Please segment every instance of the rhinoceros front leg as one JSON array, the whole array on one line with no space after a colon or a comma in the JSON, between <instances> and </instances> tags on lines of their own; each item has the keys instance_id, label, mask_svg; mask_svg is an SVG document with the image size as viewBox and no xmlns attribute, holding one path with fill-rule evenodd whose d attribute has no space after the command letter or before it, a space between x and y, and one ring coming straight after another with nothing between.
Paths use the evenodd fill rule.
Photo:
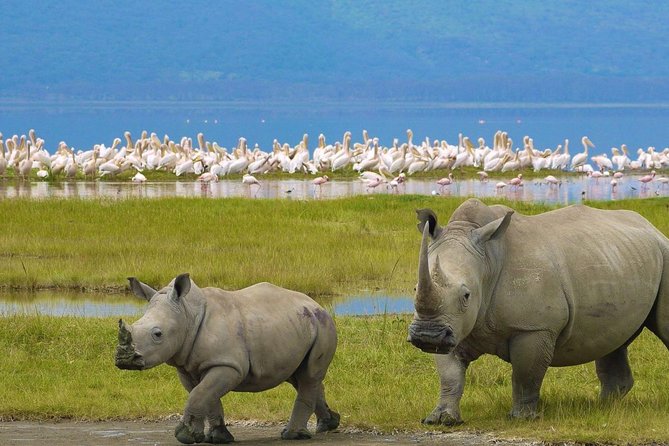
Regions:
<instances>
[{"instance_id":1,"label":"rhinoceros front leg","mask_svg":"<svg viewBox=\"0 0 669 446\"><path fill-rule=\"evenodd\" d=\"M470 362L462 359L458 353L455 351L445 355L435 355L436 368L440 376L440 396L438 404L428 416L421 421L425 424L441 424L450 426L463 423L461 416L459 407L465 384L465 372Z\"/></svg>"},{"instance_id":2,"label":"rhinoceros front leg","mask_svg":"<svg viewBox=\"0 0 669 446\"><path fill-rule=\"evenodd\" d=\"M513 406L510 416L514 418L531 419L537 418L537 409L542 381L553 356L555 344L555 338L552 334L545 332L531 332L518 335L509 342L509 353L512 371Z\"/></svg>"},{"instance_id":3,"label":"rhinoceros front leg","mask_svg":"<svg viewBox=\"0 0 669 446\"><path fill-rule=\"evenodd\" d=\"M220 400L213 404L208 411L207 420L209 424L209 429L205 437L204 443L217 444L226 444L234 441L234 437L225 426L223 408Z\"/></svg>"},{"instance_id":4,"label":"rhinoceros front leg","mask_svg":"<svg viewBox=\"0 0 669 446\"><path fill-rule=\"evenodd\" d=\"M175 429L175 436L181 443L188 444L207 442L212 443L228 443L235 440L224 425L223 412L220 400L223 396L238 385L243 380L237 371L229 367L215 367L207 371L198 384L193 387L190 391L182 419ZM210 424L210 430L206 436L204 432L204 421L206 417ZM185 386L184 378L180 372L180 377Z\"/></svg>"}]
</instances>

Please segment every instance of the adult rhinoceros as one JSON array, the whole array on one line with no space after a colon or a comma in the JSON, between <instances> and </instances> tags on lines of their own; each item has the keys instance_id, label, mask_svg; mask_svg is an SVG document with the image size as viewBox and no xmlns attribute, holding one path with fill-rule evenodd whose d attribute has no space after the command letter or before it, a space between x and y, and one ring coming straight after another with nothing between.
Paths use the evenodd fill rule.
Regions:
<instances>
[{"instance_id":1,"label":"adult rhinoceros","mask_svg":"<svg viewBox=\"0 0 669 446\"><path fill-rule=\"evenodd\" d=\"M441 381L440 402L424 421L430 424L456 424L462 422L459 406L465 383L465 371L469 364L483 354L493 354L512 364L513 418L536 418L541 383L548 367L574 365L595 361L603 399L624 395L632 388L633 380L627 357L627 347L646 326L669 347L669 240L638 213L623 210L607 211L576 205L534 216L519 215L504 205L489 206L471 198L458 207L445 227L440 227L433 211L426 209L417 211L422 238L414 319L409 328L409 341L425 352L437 353L436 362Z\"/></svg>"},{"instance_id":2,"label":"adult rhinoceros","mask_svg":"<svg viewBox=\"0 0 669 446\"><path fill-rule=\"evenodd\" d=\"M255 392L273 388L286 381L296 388L297 396L291 417L281 436L285 439L311 438L306 422L315 411L317 418L317 432L335 429L339 423L340 416L328 407L325 399L323 381L336 349L337 337L333 320L327 312L308 296L266 283L260 283L238 291L230 292L215 288L199 288L185 273L175 278L169 285L158 291L134 278L128 278L134 294L150 302L145 314L130 327L119 320L119 342L116 354L116 366L123 369L145 370L165 362L176 368L181 382L189 393L182 420L176 428L175 435L180 442L190 444L195 442L228 443L235 440L225 426L220 397L231 391ZM208 434L204 434L205 418L209 425Z\"/></svg>"}]
</instances>

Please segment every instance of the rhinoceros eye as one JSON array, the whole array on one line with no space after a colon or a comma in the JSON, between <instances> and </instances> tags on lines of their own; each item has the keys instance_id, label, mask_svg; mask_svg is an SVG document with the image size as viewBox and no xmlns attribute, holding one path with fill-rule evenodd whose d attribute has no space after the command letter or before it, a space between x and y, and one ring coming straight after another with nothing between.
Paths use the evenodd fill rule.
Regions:
<instances>
[{"instance_id":1,"label":"rhinoceros eye","mask_svg":"<svg viewBox=\"0 0 669 446\"><path fill-rule=\"evenodd\" d=\"M158 328L156 327L151 330L151 335L154 341L157 342L161 342L162 340L162 331Z\"/></svg>"},{"instance_id":2,"label":"rhinoceros eye","mask_svg":"<svg viewBox=\"0 0 669 446\"><path fill-rule=\"evenodd\" d=\"M468 292L467 291L464 295L464 298L467 299L470 297L470 293Z\"/></svg>"}]
</instances>

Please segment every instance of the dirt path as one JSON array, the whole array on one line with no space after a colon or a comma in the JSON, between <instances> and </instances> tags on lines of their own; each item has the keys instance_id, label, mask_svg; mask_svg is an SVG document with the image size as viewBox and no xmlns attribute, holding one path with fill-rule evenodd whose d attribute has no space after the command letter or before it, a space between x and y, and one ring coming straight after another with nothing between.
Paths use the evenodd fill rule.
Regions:
<instances>
[{"instance_id":1,"label":"dirt path","mask_svg":"<svg viewBox=\"0 0 669 446\"><path fill-rule=\"evenodd\" d=\"M0 446L26 446L41 445L56 446L87 445L106 446L129 445L179 445L173 434L175 421L148 422L138 421L88 422L25 422L0 422ZM316 435L313 439L298 443L305 446L338 445L356 445L377 446L386 445L407 446L411 445L472 446L476 445L521 446L539 445L542 443L507 441L502 441L491 436L467 433L436 433L430 432L416 433L381 434L351 430L343 430L336 432ZM282 427L275 425L262 425L247 423L233 423L228 427L236 439L236 444L259 445L280 444L286 446L289 442L281 441L279 433Z\"/></svg>"}]
</instances>

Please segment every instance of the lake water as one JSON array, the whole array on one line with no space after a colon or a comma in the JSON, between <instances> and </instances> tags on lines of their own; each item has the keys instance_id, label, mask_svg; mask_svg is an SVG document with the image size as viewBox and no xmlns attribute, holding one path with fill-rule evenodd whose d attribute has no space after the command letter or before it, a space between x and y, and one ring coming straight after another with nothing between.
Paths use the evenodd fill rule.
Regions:
<instances>
[{"instance_id":1,"label":"lake water","mask_svg":"<svg viewBox=\"0 0 669 446\"><path fill-rule=\"evenodd\" d=\"M308 180L261 180L261 186L244 186L240 180L222 180L217 183L201 183L197 181L155 182L141 183L102 181L49 183L45 182L24 182L16 180L0 180L0 199L21 197L36 199L59 198L111 198L116 199L137 198L184 197L220 198L232 197L292 199L296 200L337 198L358 195L373 195L393 193L465 197L469 196L502 198L518 201L528 201L567 205L579 202L584 198L595 200L613 200L669 196L669 184L663 184L657 181L646 186L639 182L640 175L629 175L620 180L616 189L611 187L610 178L603 177L597 180L586 177L564 177L561 185L548 185L543 179L525 180L523 187L506 186L502 189L495 187L499 180L483 182L473 179L458 180L448 187L439 187L434 180L410 178L395 191L384 185L369 190L361 180L334 180L317 188ZM507 181L516 176L510 172Z\"/></svg>"},{"instance_id":2,"label":"lake water","mask_svg":"<svg viewBox=\"0 0 669 446\"><path fill-rule=\"evenodd\" d=\"M414 141L420 141L427 137L446 140L456 144L459 131L475 140L483 136L490 145L495 131L504 129L519 146L525 134L534 138L536 148L556 147L568 138L574 153L581 150L580 139L587 134L597 147L590 154L610 153L610 148L625 143L632 149L651 146L661 149L669 145L669 104L436 104L394 103L299 104L209 103L188 102L116 103L91 102L87 103L0 104L0 130L5 135L26 134L31 127L46 141L46 149L53 151L61 139L77 149L87 149L96 143L110 144L114 138L121 137L126 130L137 136L144 130L177 139L186 136L195 138L198 132L203 132L207 140L229 147L236 145L238 138L244 135L252 148L257 142L264 150L270 149L273 139L297 145L304 132L311 136L311 148L315 147L318 134L324 133L329 143L341 139L344 131L352 131L354 142L362 139L362 129L368 129L370 136L378 136L382 144L391 145L393 137L406 141L406 128L414 130Z\"/></svg>"},{"instance_id":3,"label":"lake water","mask_svg":"<svg viewBox=\"0 0 669 446\"><path fill-rule=\"evenodd\" d=\"M72 316L92 318L97 317L123 317L136 318L141 316L147 307L146 302L130 295L114 295L98 293L76 293L65 291L42 291L33 293L0 293L0 317L17 314L30 315ZM316 299L319 303L336 315L364 315L402 313L413 313L413 302L410 296L389 296L376 294L360 295L332 298L322 298Z\"/></svg>"}]
</instances>

